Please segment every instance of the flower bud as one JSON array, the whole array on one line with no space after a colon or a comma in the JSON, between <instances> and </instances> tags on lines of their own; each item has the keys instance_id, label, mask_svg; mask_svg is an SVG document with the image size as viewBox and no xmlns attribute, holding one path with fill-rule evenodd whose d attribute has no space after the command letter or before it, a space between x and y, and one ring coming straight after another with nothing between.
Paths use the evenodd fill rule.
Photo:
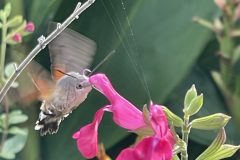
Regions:
<instances>
[{"instance_id":1,"label":"flower bud","mask_svg":"<svg viewBox=\"0 0 240 160\"><path fill-rule=\"evenodd\" d=\"M226 0L214 0L215 4L222 10L225 8L226 4Z\"/></svg>"},{"instance_id":2,"label":"flower bud","mask_svg":"<svg viewBox=\"0 0 240 160\"><path fill-rule=\"evenodd\" d=\"M196 97L193 99L192 100L188 107L186 108L184 108L183 112L186 114L184 115L191 116L195 114L201 109L203 102L203 94L200 94L200 95Z\"/></svg>"},{"instance_id":3,"label":"flower bud","mask_svg":"<svg viewBox=\"0 0 240 160\"><path fill-rule=\"evenodd\" d=\"M18 43L22 42L22 38L21 34L17 33L13 35L12 40Z\"/></svg>"},{"instance_id":4,"label":"flower bud","mask_svg":"<svg viewBox=\"0 0 240 160\"><path fill-rule=\"evenodd\" d=\"M197 96L197 92L195 86L196 85L192 85L192 86L187 92L185 96L184 103L184 110L186 107L187 109L193 99Z\"/></svg>"},{"instance_id":5,"label":"flower bud","mask_svg":"<svg viewBox=\"0 0 240 160\"><path fill-rule=\"evenodd\" d=\"M200 118L194 119L190 124L192 128L204 130L213 130L218 129L223 127L227 124L231 117L221 113L217 113L215 114L214 114Z\"/></svg>"},{"instance_id":6,"label":"flower bud","mask_svg":"<svg viewBox=\"0 0 240 160\"><path fill-rule=\"evenodd\" d=\"M35 30L35 26L33 22L28 22L25 27L25 31L29 32L33 32Z\"/></svg>"}]
</instances>

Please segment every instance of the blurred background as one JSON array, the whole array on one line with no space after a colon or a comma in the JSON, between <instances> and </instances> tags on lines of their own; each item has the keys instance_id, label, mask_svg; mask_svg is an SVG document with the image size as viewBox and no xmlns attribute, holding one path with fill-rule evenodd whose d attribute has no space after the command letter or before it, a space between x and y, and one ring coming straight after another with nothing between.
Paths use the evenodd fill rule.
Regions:
<instances>
[{"instance_id":1,"label":"blurred background","mask_svg":"<svg viewBox=\"0 0 240 160\"><path fill-rule=\"evenodd\" d=\"M219 16L220 12L213 0L186 0L182 1L176 0L133 0L129 1L125 0L96 0L94 4L80 15L79 19L73 22L69 27L94 40L97 44L97 51L91 69L98 64L111 50L116 50L116 53L109 59L95 72L103 72L108 76L116 90L130 101L141 109L143 105L149 103L149 101L167 106L178 115L182 117L183 102L185 93L194 83L198 91L204 94L204 105L201 110L195 117L205 116L213 113L220 112L230 115L222 94L211 77L211 71L218 69L218 56L214 53L217 53L219 47L214 33L195 23L192 20L195 15L206 19L210 21ZM108 103L104 97L96 91L92 91L89 95L86 101L67 118L63 121L57 134L40 137L38 132L34 130L34 126L37 119L41 102L37 101L27 105L15 105L16 108L21 108L24 113L28 115L28 121L22 125L28 128L28 133L27 142L23 150L17 154L17 160L51 160L55 159L62 160L79 160L83 159L77 149L75 140L72 139L72 134L84 125L91 121L96 110ZM37 39L41 34L46 35L49 21L62 22L70 15L76 6L78 0L0 0L0 8L3 8L4 4L8 2L12 3L12 15L22 14L29 21L34 22L36 29L34 33L30 36L26 37L25 43L9 48L8 49L7 61L15 61L20 62L37 43ZM106 113L99 129L99 141L104 143L108 154L114 158L121 150L134 142L135 136L118 127L112 122L110 113ZM189 159L195 159L216 136L217 131L206 131L192 130L190 136ZM226 126L227 142L233 144L240 144L239 127L233 120ZM34 59L49 70L50 64L49 56L47 47ZM27 87L25 83L20 85Z\"/></svg>"}]
</instances>

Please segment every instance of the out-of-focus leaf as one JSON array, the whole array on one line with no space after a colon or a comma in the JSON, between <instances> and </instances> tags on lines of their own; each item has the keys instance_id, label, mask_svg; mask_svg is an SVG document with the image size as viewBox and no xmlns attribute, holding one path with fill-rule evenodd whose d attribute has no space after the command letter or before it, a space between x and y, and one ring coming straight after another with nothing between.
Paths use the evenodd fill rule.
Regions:
<instances>
[{"instance_id":1,"label":"out-of-focus leaf","mask_svg":"<svg viewBox=\"0 0 240 160\"><path fill-rule=\"evenodd\" d=\"M28 118L26 114L25 116L20 110L15 110L17 111L12 111L9 115L9 121L8 119L9 124L15 124L22 123L26 121L27 121Z\"/></svg>"},{"instance_id":2,"label":"out-of-focus leaf","mask_svg":"<svg viewBox=\"0 0 240 160\"><path fill-rule=\"evenodd\" d=\"M7 78L9 77L15 72L14 65L16 65L16 63L12 62L10 63L8 63L5 68L5 74Z\"/></svg>"},{"instance_id":3,"label":"out-of-focus leaf","mask_svg":"<svg viewBox=\"0 0 240 160\"><path fill-rule=\"evenodd\" d=\"M24 146L26 142L27 138L27 134L26 135L22 135L18 134L20 135L16 135L6 140L2 148L2 151L3 155L9 156L9 159L13 159L15 156L15 154L22 150L22 149ZM27 133L27 131L25 132Z\"/></svg>"},{"instance_id":4,"label":"out-of-focus leaf","mask_svg":"<svg viewBox=\"0 0 240 160\"><path fill-rule=\"evenodd\" d=\"M22 136L27 135L28 131L27 129L14 126L12 127L7 131L11 134L20 135L24 135Z\"/></svg>"},{"instance_id":5,"label":"out-of-focus leaf","mask_svg":"<svg viewBox=\"0 0 240 160\"><path fill-rule=\"evenodd\" d=\"M15 158L15 154L14 153L1 151L0 153L0 157L4 158L5 159L14 159Z\"/></svg>"},{"instance_id":6,"label":"out-of-focus leaf","mask_svg":"<svg viewBox=\"0 0 240 160\"><path fill-rule=\"evenodd\" d=\"M44 23L45 24L47 20L48 20L52 19L55 14L55 13L62 1L63 0L39 0L41 1L32 0L32 2L30 8L29 19L34 22L36 29L38 29L38 27ZM39 14L40 13L42 14Z\"/></svg>"},{"instance_id":7,"label":"out-of-focus leaf","mask_svg":"<svg viewBox=\"0 0 240 160\"><path fill-rule=\"evenodd\" d=\"M15 71L14 65L17 63L12 62L10 63L8 63L5 68L5 74L8 79ZM12 85L11 87L13 88L17 88L19 85L17 81L15 81Z\"/></svg>"}]
</instances>

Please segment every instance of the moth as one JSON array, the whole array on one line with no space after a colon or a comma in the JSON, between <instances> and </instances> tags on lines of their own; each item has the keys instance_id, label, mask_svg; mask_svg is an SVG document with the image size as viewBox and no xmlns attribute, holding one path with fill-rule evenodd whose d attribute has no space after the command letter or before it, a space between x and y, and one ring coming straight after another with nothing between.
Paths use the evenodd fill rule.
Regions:
<instances>
[{"instance_id":1,"label":"moth","mask_svg":"<svg viewBox=\"0 0 240 160\"><path fill-rule=\"evenodd\" d=\"M67 28L48 45L51 64L51 75L45 70L37 64L30 65L30 73L33 80L37 88L40 92L40 97L42 101L38 120L36 122L35 130L39 130L41 136L48 134L52 134L57 132L59 128L60 123L76 108L86 99L89 92L91 91L92 87L88 82L88 77L85 69L88 68L92 61L96 51L96 43L92 40L84 36L79 33L68 28Z\"/></svg>"}]
</instances>

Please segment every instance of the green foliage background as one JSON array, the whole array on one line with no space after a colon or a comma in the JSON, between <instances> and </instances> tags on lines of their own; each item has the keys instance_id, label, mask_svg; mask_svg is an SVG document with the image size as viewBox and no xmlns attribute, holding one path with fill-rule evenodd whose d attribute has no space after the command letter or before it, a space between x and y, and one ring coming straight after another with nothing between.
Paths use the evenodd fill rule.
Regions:
<instances>
[{"instance_id":1,"label":"green foliage background","mask_svg":"<svg viewBox=\"0 0 240 160\"><path fill-rule=\"evenodd\" d=\"M150 100L143 85L148 85L153 102L170 106L168 107L182 117L182 108L184 95L187 89L194 83L199 91L204 92L204 106L197 116L208 115L212 113L219 112L228 113L221 95L210 77L210 70L217 68L217 58L214 54L217 50L217 45L215 41L214 36L211 32L192 22L192 16L199 16L211 20L218 15L218 10L213 1L205 0L187 0L183 1L175 0L135 0L129 1L123 0L126 7L126 11L134 34L134 42L130 35L129 26L127 22L125 12L120 0L95 0L97 1L78 18L70 27L96 41L98 47L92 68L98 64L111 50L116 49L115 55L104 64L97 72L104 72L111 80L113 85L119 93L141 108L146 103ZM30 116L28 123L30 136L24 151L20 154L18 159L31 160L54 160L52 159L64 160L68 159L75 160L83 159L78 151L74 140L71 138L72 134L82 126L90 122L96 110L108 103L101 94L93 90L85 102L63 122L57 134L41 137L38 134L33 128L37 115L39 104L31 108L24 109ZM4 0L12 2L15 14L21 13L36 24L37 30L29 40L28 50L32 48L36 43L36 39L42 34L46 35L48 22L53 21L62 22L74 9L78 1L74 0ZM111 114L107 113L99 130L99 140L104 143L110 153L120 152L118 146L124 146L133 136L121 142L129 133L116 126L111 119ZM209 144L213 139L216 133L207 132L205 133L193 130L190 137L192 146ZM240 141L236 127L232 121L227 127L228 140L233 143L239 143ZM47 49L38 55L36 59L47 68L49 68L49 57ZM191 149L190 159L195 156L202 149L197 150ZM143 74L148 84L142 84ZM131 61L137 62L137 68Z\"/></svg>"}]
</instances>

